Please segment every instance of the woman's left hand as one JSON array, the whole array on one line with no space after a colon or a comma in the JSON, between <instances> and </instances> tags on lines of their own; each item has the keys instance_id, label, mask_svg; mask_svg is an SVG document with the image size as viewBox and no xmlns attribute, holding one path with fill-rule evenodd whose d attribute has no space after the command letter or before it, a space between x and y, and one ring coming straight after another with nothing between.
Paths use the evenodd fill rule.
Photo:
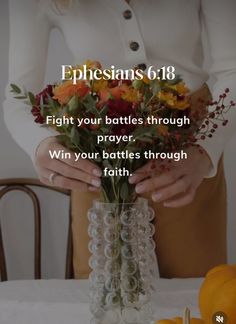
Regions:
<instances>
[{"instance_id":1,"label":"woman's left hand","mask_svg":"<svg viewBox=\"0 0 236 324\"><path fill-rule=\"evenodd\" d=\"M170 163L164 160L164 164L168 163L168 170L164 169L164 171L158 173L153 171L153 161L149 162L143 167L139 169L129 178L129 182L136 185L135 189L138 194L141 194L150 192L154 202L163 202L165 207L170 207L174 208L186 205L192 202L195 196L197 189L204 179L209 173L212 167L212 164L210 159L206 152L201 148L197 146L193 146L185 150L187 151L188 158L177 162L173 161ZM163 160L161 162L155 161L157 168L163 165Z\"/></svg>"}]
</instances>

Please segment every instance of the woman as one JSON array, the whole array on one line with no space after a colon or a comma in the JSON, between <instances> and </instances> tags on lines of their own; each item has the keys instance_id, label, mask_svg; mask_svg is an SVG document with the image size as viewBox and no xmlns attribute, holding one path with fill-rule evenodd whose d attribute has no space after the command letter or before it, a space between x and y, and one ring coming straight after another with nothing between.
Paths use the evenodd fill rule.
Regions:
<instances>
[{"instance_id":1,"label":"woman","mask_svg":"<svg viewBox=\"0 0 236 324\"><path fill-rule=\"evenodd\" d=\"M172 65L176 67L177 73L182 75L192 93L192 105L196 106L199 98L209 98L208 88L204 84L211 77L215 79L214 86L210 88L214 99L228 86L235 97L236 90L236 23L234 17L236 10L235 0L173 0L169 1L161 0L135 0L128 2L124 0L80 0L64 1L10 0L10 82L24 85L28 89L37 92L42 88L47 56L47 49L50 32L53 27L60 28L77 64L89 58L98 60L105 66L115 65L120 68L128 68L135 66L145 69L149 64L158 67ZM225 144L232 134L236 120L236 114L233 110L228 113L231 125L220 130L213 139L207 139L200 143L204 153L200 154L196 147L189 149L189 158L179 163L172 163L170 171L145 179L137 173L129 181L136 184L136 192L147 197L157 214L156 238L157 244L157 253L161 277L184 277L203 276L209 269L217 264L226 262L226 202L225 183L221 157ZM102 172L91 161L81 160L77 162L65 160L51 160L48 153L49 149L57 150L62 148L54 134L45 128L39 128L33 122L25 106L20 107L8 94L4 105L5 119L10 131L17 142L32 158L41 181L49 185L53 185L73 190L73 222L74 268L76 277L87 277L89 270L87 261L89 254L86 246L88 242L86 212L94 198L98 195ZM209 71L204 70L203 65L205 55L210 55L211 67ZM202 39L206 40L207 48L203 49ZM149 163L141 171L148 171Z\"/></svg>"}]
</instances>

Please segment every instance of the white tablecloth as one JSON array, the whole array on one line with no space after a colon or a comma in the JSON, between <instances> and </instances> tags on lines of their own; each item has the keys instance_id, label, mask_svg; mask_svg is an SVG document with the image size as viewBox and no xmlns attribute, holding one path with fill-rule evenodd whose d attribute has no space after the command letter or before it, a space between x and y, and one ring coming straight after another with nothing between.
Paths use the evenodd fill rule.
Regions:
<instances>
[{"instance_id":1,"label":"white tablecloth","mask_svg":"<svg viewBox=\"0 0 236 324\"><path fill-rule=\"evenodd\" d=\"M30 281L12 281L0 283L0 324L89 324L90 317L89 310L88 285L88 281L84 280L42 280ZM198 316L197 303L198 290L202 281L201 279L175 279L171 280L161 279L158 282L158 291L155 297L156 306L156 319L181 315L184 309L187 305L191 310L194 316Z\"/></svg>"}]
</instances>

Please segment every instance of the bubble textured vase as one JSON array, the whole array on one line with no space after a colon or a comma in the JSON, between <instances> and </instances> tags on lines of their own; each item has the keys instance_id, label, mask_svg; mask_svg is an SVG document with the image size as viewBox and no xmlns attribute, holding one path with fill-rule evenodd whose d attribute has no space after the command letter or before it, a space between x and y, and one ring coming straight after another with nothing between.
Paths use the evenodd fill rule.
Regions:
<instances>
[{"instance_id":1,"label":"bubble textured vase","mask_svg":"<svg viewBox=\"0 0 236 324\"><path fill-rule=\"evenodd\" d=\"M103 203L95 200L92 207L88 213L90 223L89 228L89 233L91 240L89 243L89 249L92 254L89 262L92 269L90 276L90 308L92 315L91 324L150 324L153 319L152 317L153 313L151 305L153 295L155 291L155 286L157 275L157 264L155 252L155 245L153 238L155 229L152 221L154 218L154 211L148 205L148 200L139 197L134 203L126 203L122 204L110 203Z\"/></svg>"}]
</instances>

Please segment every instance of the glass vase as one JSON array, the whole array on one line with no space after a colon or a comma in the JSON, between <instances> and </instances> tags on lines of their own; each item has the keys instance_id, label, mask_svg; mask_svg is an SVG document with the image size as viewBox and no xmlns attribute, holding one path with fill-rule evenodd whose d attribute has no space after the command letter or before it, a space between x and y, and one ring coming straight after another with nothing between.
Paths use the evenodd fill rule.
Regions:
<instances>
[{"instance_id":1,"label":"glass vase","mask_svg":"<svg viewBox=\"0 0 236 324\"><path fill-rule=\"evenodd\" d=\"M90 308L92 315L91 324L149 324L153 321L152 298L155 291L155 285L158 274L157 263L155 252L155 244L153 240L155 229L152 221L154 218L154 211L148 205L148 201L143 198L139 198L133 203L103 203L95 200L92 207L88 212L88 217L90 222L89 229L89 235L91 239L89 243L89 249L92 255L89 262L92 271L90 275Z\"/></svg>"}]
</instances>

